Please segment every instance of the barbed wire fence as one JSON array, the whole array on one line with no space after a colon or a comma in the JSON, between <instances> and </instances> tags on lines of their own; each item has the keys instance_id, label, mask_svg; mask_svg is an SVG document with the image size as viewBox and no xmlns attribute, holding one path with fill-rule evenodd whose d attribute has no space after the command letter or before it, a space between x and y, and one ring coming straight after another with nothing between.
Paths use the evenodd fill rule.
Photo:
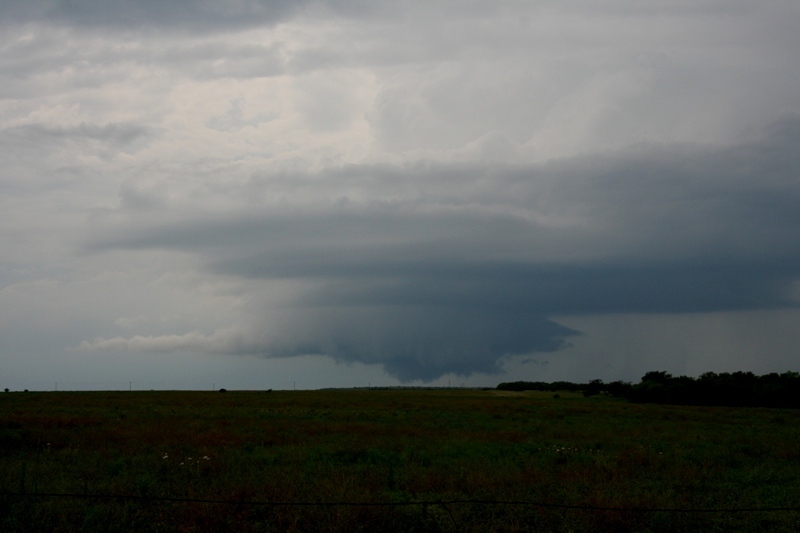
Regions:
<instances>
[{"instance_id":1,"label":"barbed wire fence","mask_svg":"<svg viewBox=\"0 0 800 533\"><path fill-rule=\"evenodd\" d=\"M498 506L502 505L521 506L568 510L608 511L652 513L658 512L669 513L746 513L769 512L800 512L800 506L766 507L690 508L631 507L564 504L527 500L447 499L394 502L338 501L329 502L305 501L253 500L224 500L193 498L163 497L107 494L52 493L25 492L0 492L0 497L12 497L40 499L54 498L75 499L121 500L149 502L190 503L241 506L323 507L393 507L465 505L475 505Z\"/></svg>"},{"instance_id":2,"label":"barbed wire fence","mask_svg":"<svg viewBox=\"0 0 800 533\"><path fill-rule=\"evenodd\" d=\"M706 515L789 512L800 512L800 506L752 507L687 508L673 507L636 507L569 504L530 500L448 499L402 501L350 501L346 500L330 501L238 500L228 500L197 498L166 497L135 495L91 493L2 492L0 494L0 502L5 500L7 506L9 498L32 499L69 499L138 502L145 504L214 505L236 507L265 508L384 508L388 509L407 508L417 508L423 521L429 520L431 516L429 512L430 508L439 508L445 512L441 516L452 524L453 531L461 531L462 527L453 508L460 505L500 507L505 506L538 508L551 511L576 512L600 512L649 514L666 513L688 515Z\"/></svg>"}]
</instances>

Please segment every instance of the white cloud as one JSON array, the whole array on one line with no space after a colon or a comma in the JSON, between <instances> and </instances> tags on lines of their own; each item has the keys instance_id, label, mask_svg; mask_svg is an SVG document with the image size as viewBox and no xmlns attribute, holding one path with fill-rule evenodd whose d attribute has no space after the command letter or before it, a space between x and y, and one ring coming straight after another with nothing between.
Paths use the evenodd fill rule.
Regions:
<instances>
[{"instance_id":1,"label":"white cloud","mask_svg":"<svg viewBox=\"0 0 800 533\"><path fill-rule=\"evenodd\" d=\"M157 353L166 353L180 351L187 351L217 354L244 354L253 353L257 348L252 339L248 339L246 334L242 331L237 329L229 329L214 332L211 336L198 332L191 332L181 335L159 335L145 336L137 335L130 338L116 337L107 339L101 338L81 342L77 349L84 351L127 351Z\"/></svg>"}]
</instances>

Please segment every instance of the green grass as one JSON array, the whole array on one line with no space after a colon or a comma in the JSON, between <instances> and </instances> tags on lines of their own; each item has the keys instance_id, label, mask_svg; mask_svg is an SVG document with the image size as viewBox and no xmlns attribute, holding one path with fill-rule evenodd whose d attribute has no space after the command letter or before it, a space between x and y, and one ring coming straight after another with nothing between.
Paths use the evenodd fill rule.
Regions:
<instances>
[{"instance_id":1,"label":"green grass","mask_svg":"<svg viewBox=\"0 0 800 533\"><path fill-rule=\"evenodd\" d=\"M719 513L681 513L657 511L564 509L525 505L464 503L388 507L346 506L229 505L158 500L167 498L236 501L401 503L457 500L528 501L559 505L646 509L700 509L800 507L800 411L788 410L636 405L605 397L585 398L564 392L557 400L550 393L459 390L336 390L271 392L65 392L0 394L0 530L7 531L532 531L800 531L800 513L793 511ZM118 495L138 498L72 498L17 496L24 494Z\"/></svg>"}]
</instances>

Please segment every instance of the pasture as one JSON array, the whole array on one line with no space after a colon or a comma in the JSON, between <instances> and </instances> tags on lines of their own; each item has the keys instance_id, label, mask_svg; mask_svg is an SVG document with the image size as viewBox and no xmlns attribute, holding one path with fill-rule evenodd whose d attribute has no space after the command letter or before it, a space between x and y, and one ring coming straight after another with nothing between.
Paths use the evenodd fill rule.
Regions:
<instances>
[{"instance_id":1,"label":"pasture","mask_svg":"<svg viewBox=\"0 0 800 533\"><path fill-rule=\"evenodd\" d=\"M17 392L0 394L0 529L4 531L499 531L800 531L800 456L800 410L642 405L606 397L584 398L579 394L526 393L455 389L451 390L359 390L244 392Z\"/></svg>"}]
</instances>

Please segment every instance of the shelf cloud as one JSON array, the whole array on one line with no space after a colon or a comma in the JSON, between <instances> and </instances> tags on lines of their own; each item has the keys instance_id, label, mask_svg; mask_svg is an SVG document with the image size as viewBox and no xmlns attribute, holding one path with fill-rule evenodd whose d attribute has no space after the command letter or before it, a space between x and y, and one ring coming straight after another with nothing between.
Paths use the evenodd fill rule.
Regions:
<instances>
[{"instance_id":1,"label":"shelf cloud","mask_svg":"<svg viewBox=\"0 0 800 533\"><path fill-rule=\"evenodd\" d=\"M90 249L160 249L186 252L198 256L212 273L247 280L294 280L304 285L292 303L291 320L248 350L276 357L318 352L339 359L383 364L389 372L403 380L436 378L447 373L491 372L503 357L559 350L576 331L546 319L555 315L625 313L678 313L765 309L794 306L793 285L800 274L800 189L797 184L800 119L785 119L757 139L726 147L651 145L604 155L569 158L543 164L487 167L457 164L348 166L312 174L263 175L247 186L265 197L301 197L293 207L269 206L261 213L247 210L242 213L174 220L167 214L154 223L126 221L124 227L112 226L93 240ZM357 199L342 203L342 192Z\"/></svg>"}]
</instances>

